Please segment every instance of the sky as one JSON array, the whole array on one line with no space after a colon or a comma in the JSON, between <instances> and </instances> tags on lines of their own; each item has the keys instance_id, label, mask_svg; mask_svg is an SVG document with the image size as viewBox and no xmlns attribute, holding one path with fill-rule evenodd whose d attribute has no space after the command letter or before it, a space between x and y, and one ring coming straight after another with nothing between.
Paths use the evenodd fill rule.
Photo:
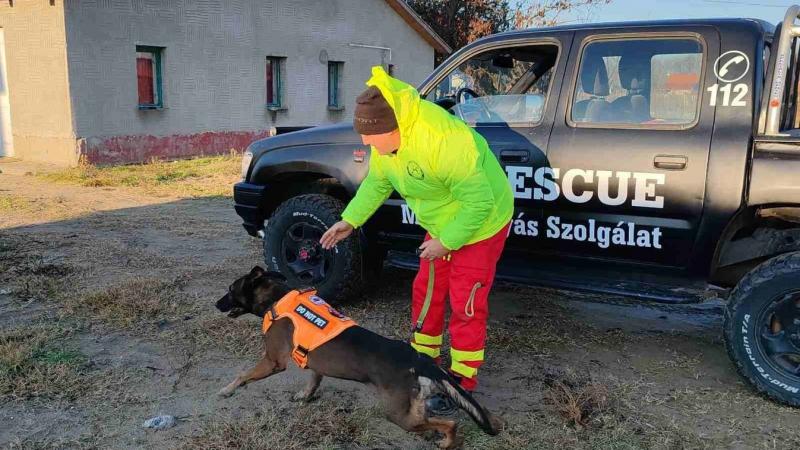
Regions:
<instances>
[{"instance_id":1,"label":"sky","mask_svg":"<svg viewBox=\"0 0 800 450\"><path fill-rule=\"evenodd\" d=\"M583 11L562 16L561 23L590 22L594 23L639 20L699 18L738 17L763 19L775 24L781 21L788 7L794 4L800 4L800 0L793 2L782 0L664 0L660 1L650 0L613 0L610 4L598 6L587 11Z\"/></svg>"}]
</instances>

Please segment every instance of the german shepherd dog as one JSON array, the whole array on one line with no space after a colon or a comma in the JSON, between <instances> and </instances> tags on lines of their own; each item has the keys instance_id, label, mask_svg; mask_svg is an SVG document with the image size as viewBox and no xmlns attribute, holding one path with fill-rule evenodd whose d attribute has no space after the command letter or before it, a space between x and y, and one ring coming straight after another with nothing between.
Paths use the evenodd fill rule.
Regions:
<instances>
[{"instance_id":1,"label":"german shepherd dog","mask_svg":"<svg viewBox=\"0 0 800 450\"><path fill-rule=\"evenodd\" d=\"M503 422L482 406L445 371L436 365L433 359L417 352L405 342L386 338L359 326L352 326L308 354L307 368L312 372L307 385L292 398L297 401L310 401L324 376L356 381L374 386L382 402L387 418L405 430L420 433L435 431L445 435L437 444L442 448L448 449L458 447L461 442L457 435L457 426L454 420L428 416L425 406L425 397L438 392L448 396L478 424L482 430L491 435L499 434ZM227 294L216 302L216 308L234 318L248 313L263 317L272 306L292 290L282 275L256 266L248 274L231 283ZM285 317L276 321L263 336L265 347L262 358L254 367L241 373L218 393L223 396L231 396L238 387L283 371L292 359L294 326L292 320Z\"/></svg>"}]
</instances>

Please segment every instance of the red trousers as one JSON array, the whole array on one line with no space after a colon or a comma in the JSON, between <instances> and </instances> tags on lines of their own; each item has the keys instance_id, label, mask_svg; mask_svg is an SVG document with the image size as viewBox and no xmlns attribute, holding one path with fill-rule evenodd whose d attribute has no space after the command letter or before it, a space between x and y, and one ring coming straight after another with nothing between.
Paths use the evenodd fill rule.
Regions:
<instances>
[{"instance_id":1,"label":"red trousers","mask_svg":"<svg viewBox=\"0 0 800 450\"><path fill-rule=\"evenodd\" d=\"M449 326L451 345L451 362L450 371L461 378L461 386L468 390L474 390L477 385L477 371L484 360L484 350L488 312L488 295L494 280L497 263L502 253L509 230L509 224L493 236L454 251L448 256L434 261L434 283L432 300L421 330L414 333L411 345L419 352L439 360L445 319L446 299L449 293L451 312ZM425 299L428 286L430 260L422 259L413 285L412 302L412 324L416 324ZM431 239L430 235L426 235L425 241Z\"/></svg>"}]
</instances>

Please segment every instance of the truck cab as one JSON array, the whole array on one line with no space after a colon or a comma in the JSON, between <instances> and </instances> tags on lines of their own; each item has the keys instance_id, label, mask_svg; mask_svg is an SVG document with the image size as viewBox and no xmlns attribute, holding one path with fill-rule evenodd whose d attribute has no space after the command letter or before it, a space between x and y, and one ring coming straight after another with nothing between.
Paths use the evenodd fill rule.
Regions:
<instances>
[{"instance_id":1,"label":"truck cab","mask_svg":"<svg viewBox=\"0 0 800 450\"><path fill-rule=\"evenodd\" d=\"M691 304L716 295L727 300L725 334L729 353L741 374L759 390L779 401L800 406L800 176L800 117L797 113L798 56L797 21L800 7L793 6L778 26L752 19L683 20L567 26L503 33L478 40L449 57L417 88L423 98L444 108L483 135L507 174L515 199L515 211L505 252L498 267L498 278L517 282L626 295L648 301ZM349 123L300 131L257 141L246 151L242 182L234 186L236 208L250 234L263 236L266 263L300 284L314 284L330 299L341 300L357 294L385 262L410 269L419 266L415 252L425 233L401 197L395 193L357 234L328 252L318 247L319 236L335 221L367 172L369 152Z\"/></svg>"}]
</instances>

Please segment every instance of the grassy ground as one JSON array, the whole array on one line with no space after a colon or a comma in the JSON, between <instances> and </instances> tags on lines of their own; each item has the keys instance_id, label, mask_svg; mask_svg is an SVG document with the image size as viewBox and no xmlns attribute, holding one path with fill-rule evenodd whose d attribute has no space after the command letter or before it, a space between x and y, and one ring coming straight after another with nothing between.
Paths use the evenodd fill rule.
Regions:
<instances>
[{"instance_id":1,"label":"grassy ground","mask_svg":"<svg viewBox=\"0 0 800 450\"><path fill-rule=\"evenodd\" d=\"M4 329L0 333L0 398L27 399L37 397L43 397L51 399L77 399L86 389L84 377L86 367L86 358L78 349L63 345L63 339L67 331L57 327L41 325Z\"/></svg>"},{"instance_id":2,"label":"grassy ground","mask_svg":"<svg viewBox=\"0 0 800 450\"><path fill-rule=\"evenodd\" d=\"M308 376L296 368L246 387L227 400L214 395L241 370L253 366L263 346L256 317L228 318L212 307L232 280L261 261L261 242L245 235L228 199L198 197L228 195L231 182L238 178L238 157L222 157L116 168L86 168L46 175L0 178L0 188L13 199L0 202L0 264L0 430L0 445L15 449L164 448L195 449L433 449L433 443L399 429L384 419L372 390L355 383L325 379L316 400L306 405L289 401ZM488 347L478 399L508 423L498 437L485 436L467 417L459 418L466 449L592 449L799 448L800 420L796 412L755 395L737 376L724 351L717 330L679 331L666 326L636 327L637 307L617 308L605 318L586 306L572 292L501 284L493 291ZM387 336L403 339L408 335L409 289L413 273L389 268L368 299L340 308L365 326ZM158 414L172 414L180 419L176 428L157 432L140 428L143 420ZM673 321L677 313L666 309L659 313ZM614 302L618 299L599 296L595 302ZM101 205L94 210L84 209L87 203Z\"/></svg>"},{"instance_id":3,"label":"grassy ground","mask_svg":"<svg viewBox=\"0 0 800 450\"><path fill-rule=\"evenodd\" d=\"M193 197L232 196L232 185L241 176L241 155L235 152L228 155L171 161L154 160L146 164L102 167L86 165L58 172L45 173L38 175L46 180L89 187L123 187L136 188L147 195L174 197Z\"/></svg>"}]
</instances>

